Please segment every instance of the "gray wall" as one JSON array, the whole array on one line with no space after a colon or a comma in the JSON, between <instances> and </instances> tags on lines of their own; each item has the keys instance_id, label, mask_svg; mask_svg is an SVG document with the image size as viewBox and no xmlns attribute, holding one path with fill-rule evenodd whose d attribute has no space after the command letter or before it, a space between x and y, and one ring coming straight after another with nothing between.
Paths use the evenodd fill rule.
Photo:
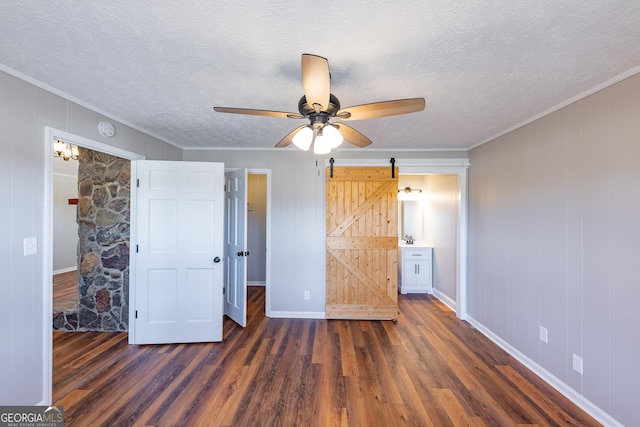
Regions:
<instances>
[{"instance_id":1,"label":"gray wall","mask_svg":"<svg viewBox=\"0 0 640 427\"><path fill-rule=\"evenodd\" d=\"M0 143L3 154L0 161L0 180L3 184L1 196L3 201L0 216L0 271L4 272L0 285L0 312L6 321L0 331L2 346L0 353L0 403L7 405L25 405L44 404L48 391L42 386L43 370L46 364L44 347L51 332L51 319L45 319L45 307L51 307L52 302L44 300L42 288L44 280L42 249L51 243L43 230L45 188L44 165L45 146L44 139L44 127L49 126L144 155L151 159L180 160L181 150L140 132L113 121L116 127L116 137L109 139L98 135L97 126L105 117L8 74L0 71ZM23 240L27 237L37 237L39 253L31 256L23 256ZM46 155L53 155L52 148Z\"/></svg>"},{"instance_id":2,"label":"gray wall","mask_svg":"<svg viewBox=\"0 0 640 427\"><path fill-rule=\"evenodd\" d=\"M471 317L591 402L625 425L640 425L640 412L637 407L637 386L640 382L640 366L637 361L640 350L640 324L638 267L640 234L640 90L640 74L627 79L471 151L469 177L469 312ZM572 353L584 358L584 376L571 369ZM546 344L539 340L539 326L547 327L549 339Z\"/></svg>"}]
</instances>

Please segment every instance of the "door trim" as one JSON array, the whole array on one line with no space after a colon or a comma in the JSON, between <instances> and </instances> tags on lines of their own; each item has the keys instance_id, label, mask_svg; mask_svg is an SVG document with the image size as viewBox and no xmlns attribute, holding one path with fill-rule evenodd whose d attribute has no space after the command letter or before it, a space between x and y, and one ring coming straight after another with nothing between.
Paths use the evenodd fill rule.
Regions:
<instances>
[{"instance_id":1,"label":"door trim","mask_svg":"<svg viewBox=\"0 0 640 427\"><path fill-rule=\"evenodd\" d=\"M406 159L397 158L394 165L399 168L399 174L457 174L459 181L459 200L458 219L459 229L457 246L456 275L456 316L462 320L468 320L467 295L468 223L468 168L470 164L467 158ZM375 159L338 159L333 166L365 166L382 167L387 166L391 168L390 160L379 158ZM330 167L330 160L325 158L325 167Z\"/></svg>"},{"instance_id":2,"label":"door trim","mask_svg":"<svg viewBox=\"0 0 640 427\"><path fill-rule=\"evenodd\" d=\"M59 139L72 144L86 148L127 159L132 161L145 159L145 156L51 127L45 125L44 130L44 185L43 222L43 235L45 240L42 244L42 269L43 273L42 286L44 305L43 337L44 341L42 345L43 351L43 396L47 404L51 404L52 398L52 331L52 315L53 311L52 302L53 252L53 139ZM130 232L130 248L135 247L135 228L134 221L131 221ZM135 207L133 191L131 197L131 211L132 219ZM131 182L135 182L134 169L132 165ZM130 256L130 272L133 265L134 256ZM129 302L130 318L133 305ZM130 276L130 290L132 285Z\"/></svg>"}]
</instances>

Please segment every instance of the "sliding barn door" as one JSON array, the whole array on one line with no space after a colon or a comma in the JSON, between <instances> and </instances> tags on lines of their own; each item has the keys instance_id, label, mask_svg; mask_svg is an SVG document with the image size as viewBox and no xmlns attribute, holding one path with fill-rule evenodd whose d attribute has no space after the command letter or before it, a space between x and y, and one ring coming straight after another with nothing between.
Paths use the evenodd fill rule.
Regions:
<instances>
[{"instance_id":1,"label":"sliding barn door","mask_svg":"<svg viewBox=\"0 0 640 427\"><path fill-rule=\"evenodd\" d=\"M398 237L397 170L392 179L391 168L333 167L333 178L328 167L326 173L327 213L327 236L326 240L327 258L326 317L336 319L394 319L398 317L397 288L398 271L397 266Z\"/></svg>"}]
</instances>

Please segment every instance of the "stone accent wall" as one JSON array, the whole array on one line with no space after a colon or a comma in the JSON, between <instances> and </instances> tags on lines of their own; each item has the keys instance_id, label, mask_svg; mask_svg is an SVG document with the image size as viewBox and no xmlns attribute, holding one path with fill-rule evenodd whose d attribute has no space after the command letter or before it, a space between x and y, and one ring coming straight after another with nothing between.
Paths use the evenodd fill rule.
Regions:
<instances>
[{"instance_id":1,"label":"stone accent wall","mask_svg":"<svg viewBox=\"0 0 640 427\"><path fill-rule=\"evenodd\" d=\"M77 218L79 231L78 256L78 275L79 297L77 317L77 330L86 331L128 331L129 271L130 212L130 161L92 150L80 148L78 180L78 193L79 197Z\"/></svg>"}]
</instances>

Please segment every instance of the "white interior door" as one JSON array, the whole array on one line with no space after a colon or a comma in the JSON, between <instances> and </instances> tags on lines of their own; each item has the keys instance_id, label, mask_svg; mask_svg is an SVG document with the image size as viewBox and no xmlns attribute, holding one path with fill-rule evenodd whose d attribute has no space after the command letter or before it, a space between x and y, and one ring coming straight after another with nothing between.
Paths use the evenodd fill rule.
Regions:
<instances>
[{"instance_id":1,"label":"white interior door","mask_svg":"<svg viewBox=\"0 0 640 427\"><path fill-rule=\"evenodd\" d=\"M247 288L247 258L250 254L247 248L247 238L246 234L247 224L247 169L240 169L226 173L226 241L225 296L224 313L244 328L246 324Z\"/></svg>"},{"instance_id":2,"label":"white interior door","mask_svg":"<svg viewBox=\"0 0 640 427\"><path fill-rule=\"evenodd\" d=\"M138 161L137 166L138 185L136 194L137 204L137 237L135 303L135 325L134 344L148 344L222 341L223 295L223 264L221 260L224 255L224 165L220 163L149 161Z\"/></svg>"}]
</instances>

